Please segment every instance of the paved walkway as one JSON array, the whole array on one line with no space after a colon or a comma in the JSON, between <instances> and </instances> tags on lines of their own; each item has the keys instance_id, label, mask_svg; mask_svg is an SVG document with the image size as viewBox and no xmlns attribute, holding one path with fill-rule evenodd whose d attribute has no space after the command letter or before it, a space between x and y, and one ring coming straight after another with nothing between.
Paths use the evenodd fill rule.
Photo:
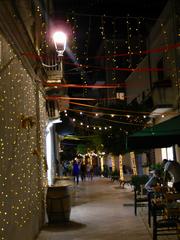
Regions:
<instances>
[{"instance_id":1,"label":"paved walkway","mask_svg":"<svg viewBox=\"0 0 180 240\"><path fill-rule=\"evenodd\" d=\"M110 179L97 178L92 181L80 182L79 186L74 186L72 190L73 191L71 217L69 223L56 225L48 225L43 228L38 237L37 240L114 240L118 239L125 240L152 240L151 230L147 227L147 221L146 208L142 208L138 209L138 216L134 216L133 197L133 193L131 187L126 187L125 189L121 189L118 184L110 181ZM162 237L158 239L168 239L163 237Z\"/></svg>"}]
</instances>

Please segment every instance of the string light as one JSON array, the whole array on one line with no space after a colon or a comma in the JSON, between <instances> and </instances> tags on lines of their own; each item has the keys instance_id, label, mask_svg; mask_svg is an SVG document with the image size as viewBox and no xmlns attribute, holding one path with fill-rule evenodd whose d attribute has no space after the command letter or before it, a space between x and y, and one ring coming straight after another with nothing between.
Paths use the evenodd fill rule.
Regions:
<instances>
[{"instance_id":1,"label":"string light","mask_svg":"<svg viewBox=\"0 0 180 240\"><path fill-rule=\"evenodd\" d=\"M38 92L38 102L37 100L37 94L34 82L21 62L17 57L10 46L0 34L0 39L2 50L1 54L8 63L0 73L1 81L0 96L1 126L2 126L1 131L0 145L1 153L1 168L0 181L2 185L0 214L1 218L1 227L0 231L1 239L6 239L9 233L9 226L19 229L21 228L37 214L41 215L41 211L42 193L46 184L46 173L44 163L41 157L44 151L44 132L46 120L45 105L45 101L41 93ZM40 119L37 127L37 120L35 117L35 123L34 125L31 121L31 116L36 116L37 112L36 113L38 107ZM33 154L33 150L37 148L37 144L40 152L41 152L38 157ZM39 136L37 140L37 130ZM39 106L36 105L39 101ZM33 126L30 127L31 122Z\"/></svg>"}]
</instances>

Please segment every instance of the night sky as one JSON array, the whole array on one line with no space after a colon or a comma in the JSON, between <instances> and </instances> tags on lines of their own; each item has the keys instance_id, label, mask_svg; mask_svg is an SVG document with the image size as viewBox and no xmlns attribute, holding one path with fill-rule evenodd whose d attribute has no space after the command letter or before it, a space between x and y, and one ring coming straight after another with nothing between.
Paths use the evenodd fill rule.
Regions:
<instances>
[{"instance_id":1,"label":"night sky","mask_svg":"<svg viewBox=\"0 0 180 240\"><path fill-rule=\"evenodd\" d=\"M135 68L142 59L144 57L136 55L131 57L127 56L129 49L133 52L143 51L147 50L146 45L146 39L157 19L160 15L167 1L168 0L141 0L137 1L133 0L86 0L54 0L54 8L53 19L55 19L57 24L64 25L65 29L67 27L69 35L68 38L68 43L72 56L76 59L78 64L82 64L83 68L79 69L74 63L74 61L66 51L64 58L64 75L67 83L78 84L93 84L97 81L104 82L106 71L99 67L102 60L101 55L106 58L107 54L102 51L102 44L104 40L112 40L111 48L115 48L117 45L116 54L125 54L126 56L121 58L116 58L116 65L121 68ZM96 97L97 92L92 90L87 90L85 93L84 89L69 89L67 94L71 97ZM116 79L120 79L125 80L130 72L116 72ZM72 125L69 121L66 128L70 134ZM79 101L81 103L96 105L95 102ZM79 106L70 105L70 108L77 109L84 109ZM63 125L62 125L59 130L62 134ZM113 55L115 51L108 54ZM72 116L78 114L71 113ZM69 24L66 22L68 18ZM97 96L102 98L102 95ZM89 122L88 118L86 122Z\"/></svg>"},{"instance_id":2,"label":"night sky","mask_svg":"<svg viewBox=\"0 0 180 240\"><path fill-rule=\"evenodd\" d=\"M61 15L65 15L69 12L74 11L78 13L85 14L94 14L101 15L105 14L111 16L126 16L128 13L132 16L137 16L155 18L157 17L167 2L167 0L136 0L138 1L132 0L86 0L88 1L80 0L54 0L54 5L57 13Z\"/></svg>"}]
</instances>

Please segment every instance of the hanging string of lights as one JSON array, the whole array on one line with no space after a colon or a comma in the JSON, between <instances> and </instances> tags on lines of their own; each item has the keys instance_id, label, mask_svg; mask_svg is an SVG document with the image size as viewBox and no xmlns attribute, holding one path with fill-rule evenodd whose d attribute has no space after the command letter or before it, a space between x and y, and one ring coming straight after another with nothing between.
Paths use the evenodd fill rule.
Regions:
<instances>
[{"instance_id":1,"label":"hanging string of lights","mask_svg":"<svg viewBox=\"0 0 180 240\"><path fill-rule=\"evenodd\" d=\"M102 16L102 15L96 14L90 14L82 13L74 12L73 11L73 16L86 17L94 17L101 18ZM141 16L129 16L130 19L137 19L141 18L141 19L146 20L155 21L153 22L157 21L157 18L153 18ZM128 16L116 16L106 15L104 14L103 16L106 18L118 19L125 19L126 21L127 17ZM72 13L68 13L66 14L71 15Z\"/></svg>"},{"instance_id":2,"label":"hanging string of lights","mask_svg":"<svg viewBox=\"0 0 180 240\"><path fill-rule=\"evenodd\" d=\"M118 84L98 85L100 84L96 85L90 85L74 84L67 84L51 83L44 83L44 86L47 87L65 88L86 88L101 89L106 88L104 89L111 88L116 88L123 87L126 85L122 83L123 84Z\"/></svg>"},{"instance_id":3,"label":"hanging string of lights","mask_svg":"<svg viewBox=\"0 0 180 240\"><path fill-rule=\"evenodd\" d=\"M104 107L100 107L92 105L85 104L81 103L75 102L70 101L70 104L76 105L78 106L91 108L96 109L108 111L115 112L122 112L130 114L130 113L135 114L143 115L144 119L145 118L152 112L144 111L138 111L126 109L117 109ZM162 115L176 115L174 112L168 112L165 114ZM159 114L157 111L157 115L160 115L161 115L161 114Z\"/></svg>"},{"instance_id":4,"label":"hanging string of lights","mask_svg":"<svg viewBox=\"0 0 180 240\"><path fill-rule=\"evenodd\" d=\"M75 100L90 101L95 101L110 100L116 100L116 97L108 98L88 98L78 97L74 97L58 96L46 96L45 98L48 100L59 100L57 99L62 100Z\"/></svg>"},{"instance_id":5,"label":"hanging string of lights","mask_svg":"<svg viewBox=\"0 0 180 240\"><path fill-rule=\"evenodd\" d=\"M176 43L174 44L167 44L161 47L157 48L149 49L141 51L133 52L133 55L145 55L149 54L156 53L166 52L177 48L180 47L180 43ZM90 59L100 59L118 57L126 57L130 55L130 53L126 52L122 53L118 53L110 55L103 55L89 56L87 57ZM22 52L21 55L23 55L37 61L45 60L49 57L44 54L40 55L37 55L31 52ZM86 57L88 56L86 56L79 56L78 60L79 59L82 59ZM75 64L81 67L81 64ZM68 57L64 57L64 59L68 59ZM71 64L74 65L72 62ZM70 63L70 62L68 63L69 65ZM64 62L65 63L66 65L66 62Z\"/></svg>"},{"instance_id":6,"label":"hanging string of lights","mask_svg":"<svg viewBox=\"0 0 180 240\"><path fill-rule=\"evenodd\" d=\"M88 116L92 116L97 118L98 117L107 115L105 116L111 116L113 118L119 116L126 116L128 118L131 116L128 114L129 115L125 114L110 113L102 112L92 112L84 110L74 109L69 108L68 111L73 111L79 113L86 113L90 115Z\"/></svg>"},{"instance_id":7,"label":"hanging string of lights","mask_svg":"<svg viewBox=\"0 0 180 240\"><path fill-rule=\"evenodd\" d=\"M76 122L76 127L80 127L85 126L89 129L92 128L93 130L97 129L99 130L103 130L112 129L113 126L111 125L108 126L104 124L104 120L105 122L114 123L115 123L117 128L117 125L121 126L120 129L122 131L127 131L121 127L123 126L121 125L129 125L133 126L144 127L145 125L145 123L135 123L128 121L128 122L109 119L103 117L99 117L98 121L99 120L101 121L101 125L90 124L86 124L83 122L84 118L84 116L87 116L89 118L97 118L97 116L92 116L92 113L89 113L89 114L85 111L81 111L73 109L69 109L69 111L71 111L81 115L83 115L83 120L79 119L79 117L78 118L79 120L78 121L75 117L71 120L74 122ZM131 117L127 115L126 117L128 118ZM66 112L66 117L68 116Z\"/></svg>"},{"instance_id":8,"label":"hanging string of lights","mask_svg":"<svg viewBox=\"0 0 180 240\"><path fill-rule=\"evenodd\" d=\"M72 65L78 67L85 68L83 69L91 68L107 71L120 71L137 72L149 72L153 71L152 72L169 70L171 69L155 68L132 68L112 67L103 67L92 65L87 65L75 63L68 62L64 62L65 65Z\"/></svg>"}]
</instances>

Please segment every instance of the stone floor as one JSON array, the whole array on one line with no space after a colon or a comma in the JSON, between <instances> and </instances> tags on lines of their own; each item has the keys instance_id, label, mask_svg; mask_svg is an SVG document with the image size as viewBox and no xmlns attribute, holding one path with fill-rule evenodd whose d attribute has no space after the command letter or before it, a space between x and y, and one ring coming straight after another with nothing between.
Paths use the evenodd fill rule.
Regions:
<instances>
[{"instance_id":1,"label":"stone floor","mask_svg":"<svg viewBox=\"0 0 180 240\"><path fill-rule=\"evenodd\" d=\"M70 221L69 223L44 226L37 239L38 240L110 240L114 240L118 239L125 240L152 240L152 229L149 228L147 222L147 207L138 208L138 215L134 217L133 196L133 192L131 186L125 186L125 189L121 189L118 183L113 183L110 179L100 178L96 178L92 181L80 182L78 186L74 185L72 188L72 205ZM158 240L177 239L174 235L168 238L163 236L164 237L158 237Z\"/></svg>"}]
</instances>

